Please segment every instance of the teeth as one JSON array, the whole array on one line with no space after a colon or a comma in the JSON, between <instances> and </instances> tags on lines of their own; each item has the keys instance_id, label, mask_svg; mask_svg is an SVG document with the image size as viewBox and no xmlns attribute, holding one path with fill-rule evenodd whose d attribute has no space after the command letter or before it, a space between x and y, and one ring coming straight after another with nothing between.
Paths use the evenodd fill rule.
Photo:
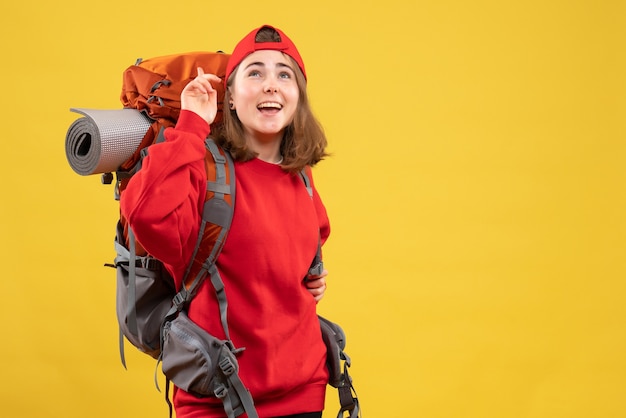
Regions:
<instances>
[{"instance_id":1,"label":"teeth","mask_svg":"<svg viewBox=\"0 0 626 418\"><path fill-rule=\"evenodd\" d=\"M266 103L261 103L256 107L261 108L272 108L281 109L282 107L279 103L271 102L264 102Z\"/></svg>"}]
</instances>

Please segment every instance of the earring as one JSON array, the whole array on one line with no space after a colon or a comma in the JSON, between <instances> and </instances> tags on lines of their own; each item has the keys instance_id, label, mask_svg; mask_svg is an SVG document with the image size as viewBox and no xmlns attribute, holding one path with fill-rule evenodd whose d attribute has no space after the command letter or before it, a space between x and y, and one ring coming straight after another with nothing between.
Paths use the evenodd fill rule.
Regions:
<instances>
[{"instance_id":1,"label":"earring","mask_svg":"<svg viewBox=\"0 0 626 418\"><path fill-rule=\"evenodd\" d=\"M229 108L230 110L234 110L235 108L234 102L230 101L229 104Z\"/></svg>"}]
</instances>

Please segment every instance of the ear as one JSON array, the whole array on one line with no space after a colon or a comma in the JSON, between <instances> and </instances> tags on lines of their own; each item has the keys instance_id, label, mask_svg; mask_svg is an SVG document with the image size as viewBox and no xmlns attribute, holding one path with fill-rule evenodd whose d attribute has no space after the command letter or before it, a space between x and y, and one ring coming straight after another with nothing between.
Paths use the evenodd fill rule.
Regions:
<instances>
[{"instance_id":1,"label":"ear","mask_svg":"<svg viewBox=\"0 0 626 418\"><path fill-rule=\"evenodd\" d=\"M227 86L226 89L225 95L228 100L228 105L230 110L234 110L235 108L234 100L232 91L231 86Z\"/></svg>"}]
</instances>

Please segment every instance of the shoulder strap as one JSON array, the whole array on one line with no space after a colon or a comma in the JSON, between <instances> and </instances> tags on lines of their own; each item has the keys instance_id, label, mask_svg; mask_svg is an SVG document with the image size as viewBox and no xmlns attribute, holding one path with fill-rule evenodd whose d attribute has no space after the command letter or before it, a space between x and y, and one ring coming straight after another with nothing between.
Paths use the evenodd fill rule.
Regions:
<instances>
[{"instance_id":1,"label":"shoulder strap","mask_svg":"<svg viewBox=\"0 0 626 418\"><path fill-rule=\"evenodd\" d=\"M321 235L318 240L318 246L316 254L312 263L309 269L309 274L314 275L320 275L323 271L323 265L321 253ZM300 176L302 179L306 188L310 198L313 199L313 190L310 178L307 173L305 168L300 171Z\"/></svg>"},{"instance_id":2,"label":"shoulder strap","mask_svg":"<svg viewBox=\"0 0 626 418\"><path fill-rule=\"evenodd\" d=\"M230 340L227 322L227 302L223 283L215 264L225 242L233 217L235 197L235 177L234 164L231 156L215 144L212 139L207 138L205 144L207 151L206 161L207 177L206 199L204 204L200 229L191 260L184 275L182 288L174 298L172 310L166 315L169 317L186 308L195 295L201 284L208 275L211 279L219 302L221 321L227 339Z\"/></svg>"},{"instance_id":3,"label":"shoulder strap","mask_svg":"<svg viewBox=\"0 0 626 418\"><path fill-rule=\"evenodd\" d=\"M206 195L199 232L191 260L184 275L182 288L173 298L173 306L166 316L166 321L184 310L192 300L204 280L209 277L216 293L220 311L220 318L225 334L229 351L233 356L246 348L235 348L230 338L227 320L227 310L228 306L223 282L216 266L216 261L223 247L232 222L235 198L235 174L234 163L229 153L219 147L208 137L204 143L207 149L206 158L207 180ZM239 378L236 366L228 356L220 360L218 366L226 378L227 384L219 387L215 393L222 402L228 417L233 418L245 412L250 418L258 418L252 397ZM166 399L170 408L170 417L172 411L167 392Z\"/></svg>"}]
</instances>

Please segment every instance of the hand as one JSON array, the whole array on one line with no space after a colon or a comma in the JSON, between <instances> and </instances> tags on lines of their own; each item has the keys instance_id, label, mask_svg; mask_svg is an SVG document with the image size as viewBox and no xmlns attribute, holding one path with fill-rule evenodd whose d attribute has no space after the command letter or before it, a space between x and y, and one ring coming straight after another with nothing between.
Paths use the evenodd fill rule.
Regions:
<instances>
[{"instance_id":1,"label":"hand","mask_svg":"<svg viewBox=\"0 0 626 418\"><path fill-rule=\"evenodd\" d=\"M325 278L328 274L328 270L324 270L320 275L308 275L305 281L305 286L307 289L313 296L316 302L319 302L323 297L327 287L326 280Z\"/></svg>"},{"instance_id":2,"label":"hand","mask_svg":"<svg viewBox=\"0 0 626 418\"><path fill-rule=\"evenodd\" d=\"M217 76L213 74L205 74L202 68L198 67L198 76L193 80L187 84L181 93L181 109L192 111L197 114L210 124L214 121L217 113L217 91L212 87L211 82L220 83L221 79Z\"/></svg>"}]
</instances>

